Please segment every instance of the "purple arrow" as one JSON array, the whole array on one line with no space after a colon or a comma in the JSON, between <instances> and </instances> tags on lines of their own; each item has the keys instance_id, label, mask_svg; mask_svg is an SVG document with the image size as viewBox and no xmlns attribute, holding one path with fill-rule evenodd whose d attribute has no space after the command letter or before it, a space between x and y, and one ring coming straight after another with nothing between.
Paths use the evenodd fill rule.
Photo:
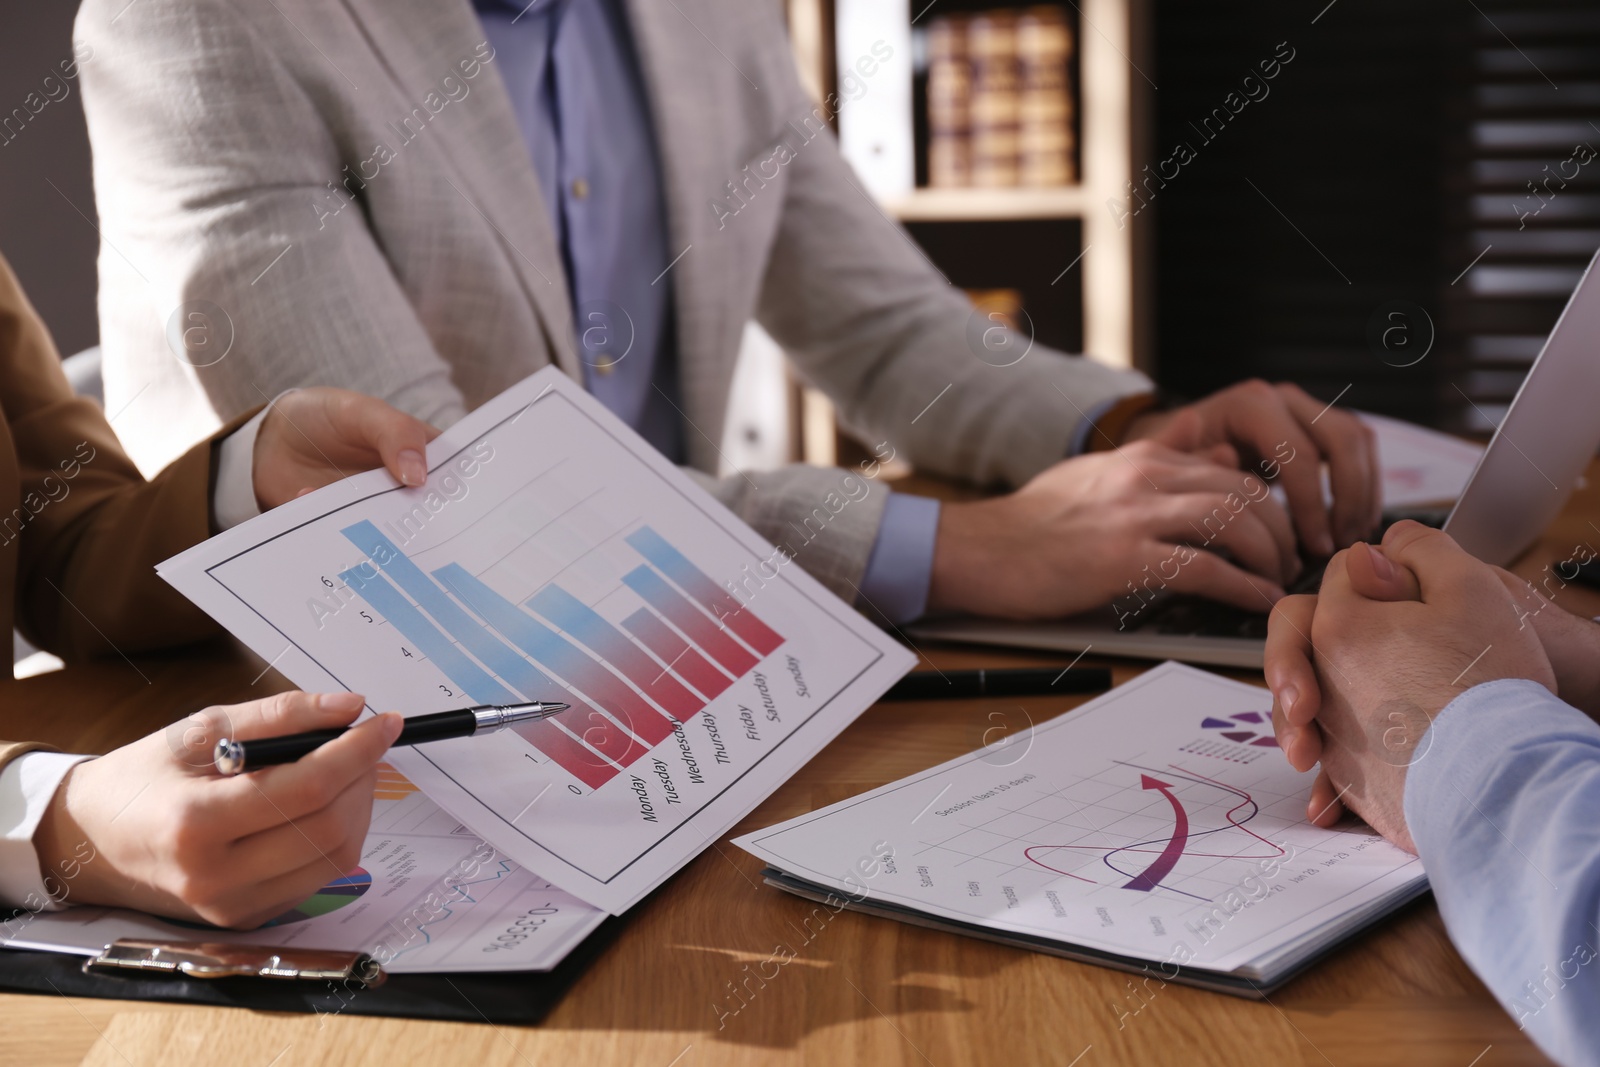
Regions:
<instances>
[{"instance_id":1,"label":"purple arrow","mask_svg":"<svg viewBox=\"0 0 1600 1067\"><path fill-rule=\"evenodd\" d=\"M1141 775L1141 788L1159 790L1173 806L1175 824L1172 836L1160 855L1148 868L1122 888L1148 892L1155 888L1172 870L1184 851L1188 835L1188 818L1185 810L1178 799L1172 793L1170 784L1148 775Z\"/></svg>"}]
</instances>

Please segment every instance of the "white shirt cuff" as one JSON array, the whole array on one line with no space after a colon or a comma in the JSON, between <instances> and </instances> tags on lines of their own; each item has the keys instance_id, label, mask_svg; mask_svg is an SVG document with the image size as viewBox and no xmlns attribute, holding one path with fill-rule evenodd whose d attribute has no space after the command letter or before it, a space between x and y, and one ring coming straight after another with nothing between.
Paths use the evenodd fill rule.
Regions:
<instances>
[{"instance_id":1,"label":"white shirt cuff","mask_svg":"<svg viewBox=\"0 0 1600 1067\"><path fill-rule=\"evenodd\" d=\"M0 904L32 910L55 910L61 907L46 889L33 839L37 826L69 769L93 757L46 752L31 752L16 758L0 770ZM0 941L7 937L7 927L0 923Z\"/></svg>"},{"instance_id":2,"label":"white shirt cuff","mask_svg":"<svg viewBox=\"0 0 1600 1067\"><path fill-rule=\"evenodd\" d=\"M253 484L253 457L256 438L263 419L271 408L269 404L220 443L213 503L213 512L220 528L227 530L261 514Z\"/></svg>"}]
</instances>

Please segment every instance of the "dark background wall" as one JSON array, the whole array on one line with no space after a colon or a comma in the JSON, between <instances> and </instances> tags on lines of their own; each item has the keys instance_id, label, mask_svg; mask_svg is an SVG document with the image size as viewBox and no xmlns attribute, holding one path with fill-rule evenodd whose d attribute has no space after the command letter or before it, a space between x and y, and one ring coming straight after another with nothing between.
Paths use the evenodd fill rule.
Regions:
<instances>
[{"instance_id":1,"label":"dark background wall","mask_svg":"<svg viewBox=\"0 0 1600 1067\"><path fill-rule=\"evenodd\" d=\"M1179 143L1192 146L1195 156L1152 200L1157 231L1156 299L1158 370L1168 387L1196 396L1246 376L1291 379L1328 400L1350 384L1344 404L1433 421L1435 361L1400 370L1375 359L1365 339L1367 320L1380 306L1398 300L1427 304L1439 271L1442 116L1446 94L1446 41L1471 7L1460 0L1340 0L1312 26L1306 5L1250 0L1199 3L1161 0L1155 21L1158 92L1153 155L1167 159ZM1258 97L1225 122L1202 123L1252 73ZM1292 55L1271 81L1260 80L1259 62Z\"/></svg>"},{"instance_id":2,"label":"dark background wall","mask_svg":"<svg viewBox=\"0 0 1600 1067\"><path fill-rule=\"evenodd\" d=\"M1154 197L1157 370L1166 386L1195 396L1250 375L1295 381L1328 401L1345 391L1341 403L1457 430L1486 431L1495 426L1600 240L1600 162L1577 163L1573 150L1600 148L1600 5L1591 0L1295 0L1155 0L1155 159L1186 141L1197 155ZM1281 42L1295 51L1262 100L1248 104L1210 139L1194 127ZM1387 328L1410 348L1374 343Z\"/></svg>"},{"instance_id":3,"label":"dark background wall","mask_svg":"<svg viewBox=\"0 0 1600 1067\"><path fill-rule=\"evenodd\" d=\"M5 254L65 355L97 343L95 258L98 247L88 145L77 80L62 79L59 64L72 58L71 28L77 4L60 0L37 3L8 0L0 19L0 119L10 118L10 124L0 127L0 253ZM27 103L30 92L39 94L35 101L57 96L31 115ZM19 109L28 116L25 122L12 113Z\"/></svg>"}]
</instances>

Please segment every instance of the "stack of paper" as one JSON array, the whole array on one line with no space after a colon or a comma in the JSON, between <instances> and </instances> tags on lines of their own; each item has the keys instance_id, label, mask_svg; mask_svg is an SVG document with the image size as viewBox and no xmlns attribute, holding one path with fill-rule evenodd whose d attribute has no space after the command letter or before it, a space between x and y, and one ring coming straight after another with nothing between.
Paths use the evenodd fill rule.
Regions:
<instances>
[{"instance_id":1,"label":"stack of paper","mask_svg":"<svg viewBox=\"0 0 1600 1067\"><path fill-rule=\"evenodd\" d=\"M735 842L768 864L768 882L838 910L844 907L1249 996L1269 993L1336 944L1427 889L1419 861L1362 826L1328 831L1309 824L1304 813L1312 776L1293 771L1274 744L1268 691L1169 662L1080 708L992 746L838 804L741 838Z\"/></svg>"}]
</instances>

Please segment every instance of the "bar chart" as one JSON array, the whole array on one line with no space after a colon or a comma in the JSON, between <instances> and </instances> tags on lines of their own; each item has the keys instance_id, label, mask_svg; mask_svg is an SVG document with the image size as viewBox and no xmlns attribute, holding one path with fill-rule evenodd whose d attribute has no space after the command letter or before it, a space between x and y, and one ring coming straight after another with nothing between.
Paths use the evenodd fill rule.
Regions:
<instances>
[{"instance_id":1,"label":"bar chart","mask_svg":"<svg viewBox=\"0 0 1600 1067\"><path fill-rule=\"evenodd\" d=\"M663 741L759 661L784 643L782 637L646 524L623 538L646 561L628 573L626 584L646 603L624 619L622 631L557 583L549 583L518 605L453 561L427 574L368 519L340 531L367 559L338 575L343 582L434 662L474 704L504 704L535 700L562 700L574 706L560 718L515 726L518 735L587 786L599 788Z\"/></svg>"},{"instance_id":2,"label":"bar chart","mask_svg":"<svg viewBox=\"0 0 1600 1067\"><path fill-rule=\"evenodd\" d=\"M558 371L534 376L469 416L428 446L429 478L423 487L399 487L382 472L359 475L262 516L163 566L162 575L220 620L274 668L307 690L362 693L369 709L411 716L474 705L558 699L571 707L550 719L488 734L393 749L392 767L468 829L528 868L600 907L618 911L635 902L819 751L911 663L912 655L831 593L727 510L707 489L668 462Z\"/></svg>"}]
</instances>

